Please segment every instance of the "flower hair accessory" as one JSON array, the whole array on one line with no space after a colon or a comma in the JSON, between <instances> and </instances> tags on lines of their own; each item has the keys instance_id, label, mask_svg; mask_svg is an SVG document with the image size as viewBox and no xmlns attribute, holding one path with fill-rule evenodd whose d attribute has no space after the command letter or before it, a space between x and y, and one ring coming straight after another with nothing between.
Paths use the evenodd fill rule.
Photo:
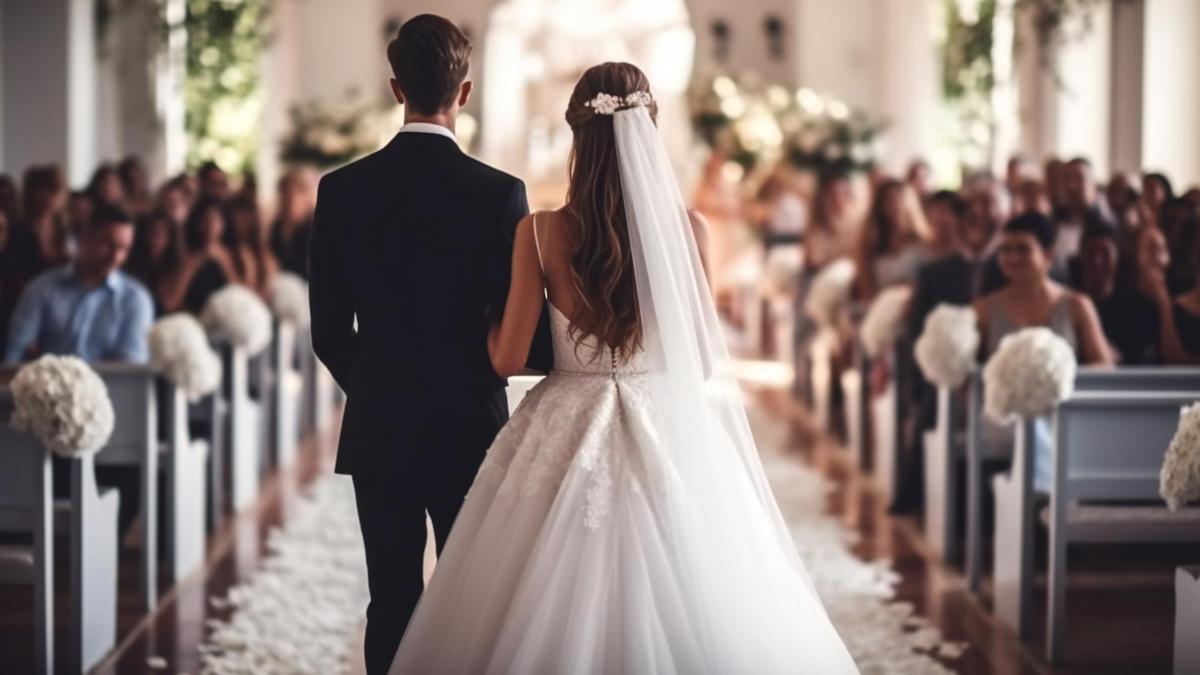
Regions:
<instances>
[{"instance_id":1,"label":"flower hair accessory","mask_svg":"<svg viewBox=\"0 0 1200 675\"><path fill-rule=\"evenodd\" d=\"M635 91L624 97L603 93L598 94L595 98L585 103L585 107L591 107L597 115L611 115L620 110L638 107L649 107L653 102L653 98L648 91Z\"/></svg>"}]
</instances>

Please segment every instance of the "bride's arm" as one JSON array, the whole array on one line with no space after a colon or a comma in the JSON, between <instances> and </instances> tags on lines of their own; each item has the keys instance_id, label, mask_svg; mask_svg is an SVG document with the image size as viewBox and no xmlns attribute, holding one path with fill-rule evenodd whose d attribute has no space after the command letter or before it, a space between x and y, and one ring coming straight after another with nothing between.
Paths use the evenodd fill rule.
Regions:
<instances>
[{"instance_id":1,"label":"bride's arm","mask_svg":"<svg viewBox=\"0 0 1200 675\"><path fill-rule=\"evenodd\" d=\"M488 345L489 353L494 370L504 378L524 372L532 341L545 300L542 272L539 265L533 235L533 216L525 216L517 226L513 243L512 274L506 303L501 322L489 334Z\"/></svg>"},{"instance_id":2,"label":"bride's arm","mask_svg":"<svg viewBox=\"0 0 1200 675\"><path fill-rule=\"evenodd\" d=\"M705 278L711 290L712 280L709 265L709 234L710 226L704 215L695 209L687 209L688 216L701 265Z\"/></svg>"}]
</instances>

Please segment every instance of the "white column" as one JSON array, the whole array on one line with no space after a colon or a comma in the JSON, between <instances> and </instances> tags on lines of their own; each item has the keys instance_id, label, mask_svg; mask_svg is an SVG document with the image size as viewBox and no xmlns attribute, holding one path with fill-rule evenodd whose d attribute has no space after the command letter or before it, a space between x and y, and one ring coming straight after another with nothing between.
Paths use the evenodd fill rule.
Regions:
<instances>
[{"instance_id":1,"label":"white column","mask_svg":"<svg viewBox=\"0 0 1200 675\"><path fill-rule=\"evenodd\" d=\"M53 162L63 166L72 185L78 185L86 181L95 164L95 91L93 3L89 0L4 0L0 44L5 70L3 80L3 139L6 170L19 174L31 164Z\"/></svg>"},{"instance_id":2,"label":"white column","mask_svg":"<svg viewBox=\"0 0 1200 675\"><path fill-rule=\"evenodd\" d=\"M876 43L877 55L878 108L871 111L889 121L887 132L887 152L883 162L885 169L899 174L912 159L928 156L933 144L934 124L937 114L937 103L940 97L936 46L931 31L928 3L897 3L890 0L876 0L874 28L878 31Z\"/></svg>"},{"instance_id":3,"label":"white column","mask_svg":"<svg viewBox=\"0 0 1200 675\"><path fill-rule=\"evenodd\" d=\"M1142 139L1142 162L1146 169L1164 171L1177 185L1185 187L1200 182L1200 126L1196 120L1196 111L1200 105L1200 80L1193 75L1200 66L1200 3L1193 0L1145 0L1144 97Z\"/></svg>"},{"instance_id":4,"label":"white column","mask_svg":"<svg viewBox=\"0 0 1200 675\"><path fill-rule=\"evenodd\" d=\"M1111 139L1111 162L1113 171L1137 171L1142 167L1143 118L1144 98L1145 0L1125 0L1112 4Z\"/></svg>"}]
</instances>

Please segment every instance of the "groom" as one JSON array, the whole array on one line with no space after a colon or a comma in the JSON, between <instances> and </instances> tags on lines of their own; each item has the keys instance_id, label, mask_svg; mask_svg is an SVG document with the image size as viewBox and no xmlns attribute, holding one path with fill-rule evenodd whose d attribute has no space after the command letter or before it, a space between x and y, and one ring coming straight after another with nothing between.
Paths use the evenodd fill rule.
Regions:
<instances>
[{"instance_id":1,"label":"groom","mask_svg":"<svg viewBox=\"0 0 1200 675\"><path fill-rule=\"evenodd\" d=\"M504 381L493 372L486 344L489 325L500 318L508 290L515 226L529 212L523 182L472 159L460 150L453 133L457 113L468 102L473 86L467 79L472 43L453 23L435 15L421 15L405 23L388 47L394 96L405 108L405 125L383 149L325 176L320 183L310 254L310 292L313 349L347 395L335 471L352 476L367 559L370 595L365 650L367 671L372 675L386 673L423 587L423 553L426 541L426 512L432 520L439 554L487 448L508 418ZM543 315L530 357L530 368L548 371L552 359L547 317Z\"/></svg>"}]
</instances>

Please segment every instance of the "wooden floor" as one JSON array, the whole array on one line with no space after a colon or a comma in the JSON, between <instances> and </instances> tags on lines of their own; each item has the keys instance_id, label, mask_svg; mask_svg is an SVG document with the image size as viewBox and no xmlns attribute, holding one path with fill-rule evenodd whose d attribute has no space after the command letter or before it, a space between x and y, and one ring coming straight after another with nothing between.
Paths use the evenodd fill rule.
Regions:
<instances>
[{"instance_id":1,"label":"wooden floor","mask_svg":"<svg viewBox=\"0 0 1200 675\"><path fill-rule=\"evenodd\" d=\"M836 487L830 498L830 511L862 536L855 553L870 559L889 558L902 578L896 599L912 603L920 614L930 617L949 639L966 641L970 646L962 657L946 665L964 674L1145 674L1170 672L1173 622L1173 561L1184 559L1200 562L1200 547L1146 550L1120 547L1073 549L1068 607L1068 666L1051 669L1041 660L1041 642L1022 645L992 620L987 598L977 601L967 593L962 575L939 564L924 547L917 519L890 516L869 487L870 481L850 465L848 453L836 443L811 432L803 410L780 394L765 394L762 399L769 410L792 424L791 450L831 478ZM268 531L282 522L303 486L330 467L333 435L321 439L307 438L295 468L272 475L265 483L258 505L229 520L210 544L207 568L167 590L154 617L145 617L137 606L137 549L122 551L118 648L95 672L120 675L158 672L199 673L200 663L197 648L204 636L208 619L223 617L226 611L215 607L206 599L220 596L249 575L265 550ZM0 586L0 673L31 673L30 591ZM60 602L56 612L60 648L66 633L66 559L59 561ZM59 663L65 663L65 651L60 649Z\"/></svg>"}]
</instances>

